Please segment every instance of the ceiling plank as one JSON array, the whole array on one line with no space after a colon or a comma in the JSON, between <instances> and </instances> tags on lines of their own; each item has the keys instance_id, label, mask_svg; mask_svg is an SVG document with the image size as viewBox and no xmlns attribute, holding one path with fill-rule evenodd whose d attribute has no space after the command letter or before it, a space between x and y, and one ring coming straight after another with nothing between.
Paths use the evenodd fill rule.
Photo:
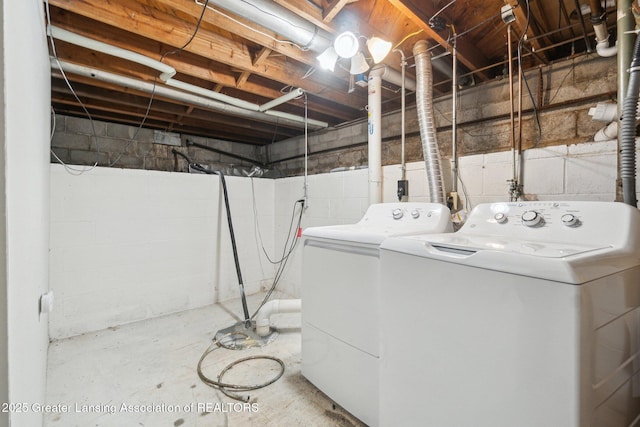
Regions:
<instances>
[{"instance_id":1,"label":"ceiling plank","mask_svg":"<svg viewBox=\"0 0 640 427\"><path fill-rule=\"evenodd\" d=\"M532 40L531 45L534 51L538 50L542 47L541 42L537 37L539 33L536 28L537 26L533 24L533 20L527 18L527 12L519 4L519 0L505 0L505 4L510 5L516 18L515 25L518 29L519 33L523 34L526 27L526 35L529 40ZM544 63L548 64L547 52L542 51L542 56L538 56ZM529 14L532 14L531 8L529 8Z\"/></svg>"},{"instance_id":2,"label":"ceiling plank","mask_svg":"<svg viewBox=\"0 0 640 427\"><path fill-rule=\"evenodd\" d=\"M226 38L202 27L197 35L185 50L227 65L243 69L279 82L285 85L294 85L323 98L357 109L363 105L364 100L335 90L325 85L318 84L311 79L302 79L307 70L302 70L291 61L269 58L257 66L253 66L248 48L242 42ZM50 0L51 4L116 27L127 28L139 35L152 39L160 40L175 47L180 47L189 39L193 32L193 25L176 17L177 11L172 15L167 15L159 11L151 11L141 5L147 0L139 1L113 0L106 2L99 0L68 1L62 0Z\"/></svg>"},{"instance_id":3,"label":"ceiling plank","mask_svg":"<svg viewBox=\"0 0 640 427\"><path fill-rule=\"evenodd\" d=\"M323 14L323 22L328 23L332 21L335 17L345 6L351 2L351 0L333 0L325 10Z\"/></svg>"},{"instance_id":4,"label":"ceiling plank","mask_svg":"<svg viewBox=\"0 0 640 427\"><path fill-rule=\"evenodd\" d=\"M420 5L416 5L414 0L387 0L397 8L419 27L425 32L425 34L434 40L443 47L448 48L447 40L441 36L428 25L429 16L433 15L436 11L431 2L420 2ZM472 71L489 65L489 61L481 54L480 50L473 46L463 39L459 39L457 43L457 59ZM484 72L480 72L479 74L484 80L490 77Z\"/></svg>"}]
</instances>

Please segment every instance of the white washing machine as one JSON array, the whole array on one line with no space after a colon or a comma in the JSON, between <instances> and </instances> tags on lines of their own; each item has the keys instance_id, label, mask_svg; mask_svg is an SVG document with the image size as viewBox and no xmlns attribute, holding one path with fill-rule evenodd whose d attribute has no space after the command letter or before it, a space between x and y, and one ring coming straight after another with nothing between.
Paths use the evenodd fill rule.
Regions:
<instances>
[{"instance_id":1,"label":"white washing machine","mask_svg":"<svg viewBox=\"0 0 640 427\"><path fill-rule=\"evenodd\" d=\"M452 232L449 209L442 205L429 203L388 203L371 205L362 219L356 224L309 228L304 231L302 290L302 374L316 386L342 407L370 426L378 426L379 331L380 297L379 244L389 236Z\"/></svg>"},{"instance_id":2,"label":"white washing machine","mask_svg":"<svg viewBox=\"0 0 640 427\"><path fill-rule=\"evenodd\" d=\"M483 427L612 427L638 425L640 418L640 327L640 215L635 208L619 203L589 202L518 202L480 205L473 210L464 226L457 233L388 239L381 246L381 297L385 304L381 319L382 331L380 424L384 426Z\"/></svg>"}]
</instances>

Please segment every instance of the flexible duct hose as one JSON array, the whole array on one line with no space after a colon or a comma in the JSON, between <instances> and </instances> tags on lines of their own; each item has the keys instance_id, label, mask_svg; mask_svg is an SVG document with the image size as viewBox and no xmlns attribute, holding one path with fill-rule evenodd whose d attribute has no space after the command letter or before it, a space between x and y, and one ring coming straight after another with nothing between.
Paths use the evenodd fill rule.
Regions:
<instances>
[{"instance_id":1,"label":"flexible duct hose","mask_svg":"<svg viewBox=\"0 0 640 427\"><path fill-rule=\"evenodd\" d=\"M433 79L431 61L430 55L427 49L428 46L426 41L422 40L415 44L413 50L416 69L416 97L419 126L429 188L430 202L435 203L445 204L444 184L439 151L436 137L434 116L433 109L433 95L432 91Z\"/></svg>"},{"instance_id":2,"label":"flexible duct hose","mask_svg":"<svg viewBox=\"0 0 640 427\"><path fill-rule=\"evenodd\" d=\"M621 150L620 154L621 164L621 174L624 203L637 207L636 188L636 157L635 153L636 129L636 115L639 96L640 84L640 43L640 36L636 39L632 61L629 71L629 82L626 96L624 100L621 125Z\"/></svg>"}]
</instances>

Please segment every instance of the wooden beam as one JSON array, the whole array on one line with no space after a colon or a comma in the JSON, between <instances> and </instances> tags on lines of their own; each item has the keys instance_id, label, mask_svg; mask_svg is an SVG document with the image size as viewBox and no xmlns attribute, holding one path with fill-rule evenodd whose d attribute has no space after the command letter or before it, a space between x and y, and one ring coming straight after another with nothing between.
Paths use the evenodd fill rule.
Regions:
<instances>
[{"instance_id":1,"label":"wooden beam","mask_svg":"<svg viewBox=\"0 0 640 427\"><path fill-rule=\"evenodd\" d=\"M330 3L323 13L323 22L327 23L331 22L336 15L349 3L352 1L348 0L334 0L330 2Z\"/></svg>"},{"instance_id":2,"label":"wooden beam","mask_svg":"<svg viewBox=\"0 0 640 427\"><path fill-rule=\"evenodd\" d=\"M423 30L425 34L443 47L448 48L447 40L441 36L428 25L429 17L437 12L433 6L432 2L425 1L416 3L416 0L387 0L404 14L416 25ZM484 57L478 49L463 39L459 39L457 43L457 56L459 61L472 71L489 65L488 59ZM478 76L486 80L489 78L487 72L480 72Z\"/></svg>"},{"instance_id":3,"label":"wooden beam","mask_svg":"<svg viewBox=\"0 0 640 427\"><path fill-rule=\"evenodd\" d=\"M316 83L313 79L302 79L307 70L302 69L291 61L285 61L278 58L268 58L258 66L253 65L247 47L240 41L227 38L206 28L200 28L198 35L184 50L215 61L251 72L286 85L294 85L320 97L357 109L366 103L365 99L334 90L326 85ZM178 11L173 9L173 14L167 14L154 10L151 14L148 4L149 0L132 1L128 0L111 0L107 2L100 0L69 1L65 0L50 0L50 4L119 28L126 28L138 35L162 42L175 47L182 47L193 33L194 25L178 18ZM176 4L195 4L190 2L176 2ZM169 0L157 0L162 3Z\"/></svg>"},{"instance_id":4,"label":"wooden beam","mask_svg":"<svg viewBox=\"0 0 640 427\"><path fill-rule=\"evenodd\" d=\"M541 49L542 45L540 40L536 38L539 35L534 24L534 20L532 19L527 20L527 13L519 3L519 0L504 0L506 5L508 5L512 7L516 20L513 24L518 30L519 34L523 34L525 28L527 29L526 34L527 38L532 39L531 45L534 51ZM543 51L541 56L537 56L546 64L548 64L547 52ZM529 14L533 13L530 7ZM529 25L527 27L527 21L529 21Z\"/></svg>"}]
</instances>

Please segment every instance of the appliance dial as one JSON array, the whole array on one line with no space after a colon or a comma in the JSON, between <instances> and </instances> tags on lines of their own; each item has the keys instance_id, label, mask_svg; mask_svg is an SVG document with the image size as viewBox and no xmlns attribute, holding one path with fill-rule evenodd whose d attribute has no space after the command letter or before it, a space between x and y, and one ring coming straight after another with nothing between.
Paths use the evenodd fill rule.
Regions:
<instances>
[{"instance_id":1,"label":"appliance dial","mask_svg":"<svg viewBox=\"0 0 640 427\"><path fill-rule=\"evenodd\" d=\"M403 217L403 213L402 209L398 208L397 208L392 211L392 215L395 220L398 220L402 218Z\"/></svg>"},{"instance_id":2,"label":"appliance dial","mask_svg":"<svg viewBox=\"0 0 640 427\"><path fill-rule=\"evenodd\" d=\"M536 226L537 225L541 222L542 218L536 211L530 210L532 211L525 211L522 215L522 221L523 225L530 227Z\"/></svg>"},{"instance_id":3,"label":"appliance dial","mask_svg":"<svg viewBox=\"0 0 640 427\"><path fill-rule=\"evenodd\" d=\"M418 219L420 216L420 211L418 209L414 209L413 211L412 209L411 215L414 219Z\"/></svg>"},{"instance_id":4,"label":"appliance dial","mask_svg":"<svg viewBox=\"0 0 640 427\"><path fill-rule=\"evenodd\" d=\"M579 222L577 217L575 215L571 214L565 214L561 216L561 221L563 225L571 227L574 226L578 225Z\"/></svg>"},{"instance_id":5,"label":"appliance dial","mask_svg":"<svg viewBox=\"0 0 640 427\"><path fill-rule=\"evenodd\" d=\"M506 215L503 213L496 213L494 216L495 221L500 224L506 223L507 221L507 215Z\"/></svg>"}]
</instances>

